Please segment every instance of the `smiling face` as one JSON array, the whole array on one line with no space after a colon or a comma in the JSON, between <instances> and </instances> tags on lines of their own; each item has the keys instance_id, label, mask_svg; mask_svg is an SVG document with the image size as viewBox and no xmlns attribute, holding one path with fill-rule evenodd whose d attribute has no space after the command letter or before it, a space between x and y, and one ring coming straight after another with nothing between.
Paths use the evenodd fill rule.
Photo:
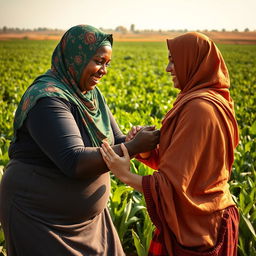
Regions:
<instances>
[{"instance_id":1,"label":"smiling face","mask_svg":"<svg viewBox=\"0 0 256 256\"><path fill-rule=\"evenodd\" d=\"M169 50L168 58L169 62L166 68L166 72L169 72L171 74L174 85L175 88L179 88L179 82L177 78L174 64L173 59L171 55L171 53Z\"/></svg>"},{"instance_id":2,"label":"smiling face","mask_svg":"<svg viewBox=\"0 0 256 256\"><path fill-rule=\"evenodd\" d=\"M88 91L94 89L97 84L98 84L100 79L106 74L107 74L107 67L109 64L111 60L112 52L112 48L109 46L103 46L98 49L96 53L89 62L84 69L81 76L79 84L80 89L84 94Z\"/></svg>"}]
</instances>

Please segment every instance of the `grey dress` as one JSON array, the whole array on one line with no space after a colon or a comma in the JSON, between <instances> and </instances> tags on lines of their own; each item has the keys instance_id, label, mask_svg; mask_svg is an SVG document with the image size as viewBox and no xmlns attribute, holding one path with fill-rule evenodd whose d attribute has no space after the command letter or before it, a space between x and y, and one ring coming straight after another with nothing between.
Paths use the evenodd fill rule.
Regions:
<instances>
[{"instance_id":1,"label":"grey dress","mask_svg":"<svg viewBox=\"0 0 256 256\"><path fill-rule=\"evenodd\" d=\"M0 218L5 234L8 256L64 256L103 255L115 256L124 254L121 244L107 208L107 202L109 198L110 186L110 178L105 166L99 159L99 152L92 147L88 136L81 122L76 106L62 99L54 98L44 98L39 100L35 107L31 110L23 126L19 131L17 141L10 146L9 154L11 159L5 170L0 189ZM117 126L110 112L111 125L113 130L113 136L116 144L124 141L124 137ZM81 178L76 177L75 171L78 164L83 164L85 176Z\"/></svg>"}]
</instances>

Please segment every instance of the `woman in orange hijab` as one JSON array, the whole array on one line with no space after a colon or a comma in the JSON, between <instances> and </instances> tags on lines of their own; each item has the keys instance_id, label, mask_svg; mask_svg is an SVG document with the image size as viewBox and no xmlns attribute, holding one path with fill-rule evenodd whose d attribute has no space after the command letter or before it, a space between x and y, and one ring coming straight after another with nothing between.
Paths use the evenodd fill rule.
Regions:
<instances>
[{"instance_id":1,"label":"woman in orange hijab","mask_svg":"<svg viewBox=\"0 0 256 256\"><path fill-rule=\"evenodd\" d=\"M148 255L191 256L197 255L212 256L237 256L238 227L239 221L238 212L230 193L228 183L234 158L234 150L238 143L238 127L235 118L233 103L229 92L230 82L227 68L220 52L214 43L205 35L198 33L187 33L167 41L169 52L169 63L166 69L173 77L174 86L181 90L172 109L168 112L162 122L161 133L159 147L153 151L137 156L140 161L157 170L153 175L145 176L139 176L129 171L129 156L124 145L122 145L124 156L119 158L105 142L102 146L101 153L110 170L122 181L140 191L144 194L149 214L156 228ZM137 129L133 128L135 134Z\"/></svg>"}]
</instances>

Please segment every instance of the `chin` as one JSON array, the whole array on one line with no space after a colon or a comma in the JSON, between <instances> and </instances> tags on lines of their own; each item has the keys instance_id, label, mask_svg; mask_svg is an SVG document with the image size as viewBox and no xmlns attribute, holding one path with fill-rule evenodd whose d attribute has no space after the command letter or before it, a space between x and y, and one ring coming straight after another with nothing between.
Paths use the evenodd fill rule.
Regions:
<instances>
[{"instance_id":1,"label":"chin","mask_svg":"<svg viewBox=\"0 0 256 256\"><path fill-rule=\"evenodd\" d=\"M85 87L84 85L82 89L81 87L81 91L84 93L85 93L94 89L96 85L97 84L86 84Z\"/></svg>"},{"instance_id":2,"label":"chin","mask_svg":"<svg viewBox=\"0 0 256 256\"><path fill-rule=\"evenodd\" d=\"M95 85L91 85L86 88L86 91L90 91L94 89L95 89L96 85L95 83Z\"/></svg>"}]
</instances>

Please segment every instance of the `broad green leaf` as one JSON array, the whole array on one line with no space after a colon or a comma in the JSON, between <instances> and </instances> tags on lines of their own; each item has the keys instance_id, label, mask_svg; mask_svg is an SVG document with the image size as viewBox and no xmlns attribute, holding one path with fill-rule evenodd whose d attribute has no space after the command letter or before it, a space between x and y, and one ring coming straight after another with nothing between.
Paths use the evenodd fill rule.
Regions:
<instances>
[{"instance_id":1,"label":"broad green leaf","mask_svg":"<svg viewBox=\"0 0 256 256\"><path fill-rule=\"evenodd\" d=\"M250 129L250 133L254 135L256 135L256 122L255 120Z\"/></svg>"},{"instance_id":2,"label":"broad green leaf","mask_svg":"<svg viewBox=\"0 0 256 256\"><path fill-rule=\"evenodd\" d=\"M133 230L132 229L132 234L134 242L138 256L146 256L147 254L147 252L143 246L140 241L140 239L136 232Z\"/></svg>"},{"instance_id":3,"label":"broad green leaf","mask_svg":"<svg viewBox=\"0 0 256 256\"><path fill-rule=\"evenodd\" d=\"M256 239L256 234L254 228L249 220L242 214L241 216L240 216L246 225L249 232L250 232L251 236L250 236L253 240L255 243Z\"/></svg>"}]
</instances>

